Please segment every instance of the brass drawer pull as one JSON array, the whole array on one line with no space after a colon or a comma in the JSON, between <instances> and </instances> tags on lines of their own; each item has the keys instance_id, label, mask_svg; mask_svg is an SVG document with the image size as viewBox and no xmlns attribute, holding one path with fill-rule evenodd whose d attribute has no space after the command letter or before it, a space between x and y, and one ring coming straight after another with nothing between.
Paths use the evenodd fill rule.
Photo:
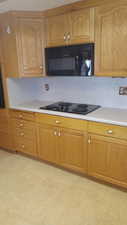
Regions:
<instances>
[{"instance_id":1,"label":"brass drawer pull","mask_svg":"<svg viewBox=\"0 0 127 225\"><path fill-rule=\"evenodd\" d=\"M58 134L59 138L61 135L60 131Z\"/></svg>"},{"instance_id":2,"label":"brass drawer pull","mask_svg":"<svg viewBox=\"0 0 127 225\"><path fill-rule=\"evenodd\" d=\"M25 145L20 146L24 149L25 147Z\"/></svg>"},{"instance_id":3,"label":"brass drawer pull","mask_svg":"<svg viewBox=\"0 0 127 225\"><path fill-rule=\"evenodd\" d=\"M91 144L91 139L89 138L88 140L88 144Z\"/></svg>"},{"instance_id":4,"label":"brass drawer pull","mask_svg":"<svg viewBox=\"0 0 127 225\"><path fill-rule=\"evenodd\" d=\"M20 136L24 136L24 133L20 133Z\"/></svg>"},{"instance_id":5,"label":"brass drawer pull","mask_svg":"<svg viewBox=\"0 0 127 225\"><path fill-rule=\"evenodd\" d=\"M112 130L108 130L107 132L108 134L112 134L114 132Z\"/></svg>"},{"instance_id":6,"label":"brass drawer pull","mask_svg":"<svg viewBox=\"0 0 127 225\"><path fill-rule=\"evenodd\" d=\"M70 40L71 36L69 32L67 35L67 39Z\"/></svg>"},{"instance_id":7,"label":"brass drawer pull","mask_svg":"<svg viewBox=\"0 0 127 225\"><path fill-rule=\"evenodd\" d=\"M23 117L24 116L20 114L19 117L20 118L22 119Z\"/></svg>"},{"instance_id":8,"label":"brass drawer pull","mask_svg":"<svg viewBox=\"0 0 127 225\"><path fill-rule=\"evenodd\" d=\"M20 123L19 127L23 127L25 125L21 124Z\"/></svg>"},{"instance_id":9,"label":"brass drawer pull","mask_svg":"<svg viewBox=\"0 0 127 225\"><path fill-rule=\"evenodd\" d=\"M54 133L55 137L57 134L57 132L55 130Z\"/></svg>"},{"instance_id":10,"label":"brass drawer pull","mask_svg":"<svg viewBox=\"0 0 127 225\"><path fill-rule=\"evenodd\" d=\"M66 40L66 34L64 34L64 40Z\"/></svg>"},{"instance_id":11,"label":"brass drawer pull","mask_svg":"<svg viewBox=\"0 0 127 225\"><path fill-rule=\"evenodd\" d=\"M55 120L56 124L60 124L61 122L57 120L56 121Z\"/></svg>"}]
</instances>

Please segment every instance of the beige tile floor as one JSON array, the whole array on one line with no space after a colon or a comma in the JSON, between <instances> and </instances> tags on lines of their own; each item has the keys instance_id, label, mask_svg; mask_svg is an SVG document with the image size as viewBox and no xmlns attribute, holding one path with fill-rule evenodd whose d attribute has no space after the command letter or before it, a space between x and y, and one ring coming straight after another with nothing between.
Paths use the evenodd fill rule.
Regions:
<instances>
[{"instance_id":1,"label":"beige tile floor","mask_svg":"<svg viewBox=\"0 0 127 225\"><path fill-rule=\"evenodd\" d=\"M11 154L0 150L0 225L127 225L127 193L119 190L87 179L65 171L19 155Z\"/></svg>"}]
</instances>

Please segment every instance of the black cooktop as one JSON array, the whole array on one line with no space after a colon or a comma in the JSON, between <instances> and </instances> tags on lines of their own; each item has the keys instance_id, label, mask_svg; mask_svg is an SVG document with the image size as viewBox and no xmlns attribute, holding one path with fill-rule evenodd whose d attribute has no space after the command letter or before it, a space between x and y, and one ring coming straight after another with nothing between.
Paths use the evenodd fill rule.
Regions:
<instances>
[{"instance_id":1,"label":"black cooktop","mask_svg":"<svg viewBox=\"0 0 127 225\"><path fill-rule=\"evenodd\" d=\"M42 107L40 107L40 109L44 109L54 111L64 112L71 113L80 114L85 115L101 107L98 105L82 104L75 103L61 102L56 102L56 103Z\"/></svg>"}]
</instances>

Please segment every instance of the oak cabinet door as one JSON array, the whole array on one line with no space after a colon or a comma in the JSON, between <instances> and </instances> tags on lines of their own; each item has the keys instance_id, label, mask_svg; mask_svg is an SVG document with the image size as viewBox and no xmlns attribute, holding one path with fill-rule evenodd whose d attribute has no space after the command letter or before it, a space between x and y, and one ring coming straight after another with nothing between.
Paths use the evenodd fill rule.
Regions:
<instances>
[{"instance_id":1,"label":"oak cabinet door","mask_svg":"<svg viewBox=\"0 0 127 225\"><path fill-rule=\"evenodd\" d=\"M126 187L127 185L127 141L118 141L118 140L115 142L110 144L109 154L109 158L108 173L111 178L119 181L120 182L126 183Z\"/></svg>"},{"instance_id":2,"label":"oak cabinet door","mask_svg":"<svg viewBox=\"0 0 127 225\"><path fill-rule=\"evenodd\" d=\"M57 145L57 133L55 128L51 126L49 126L43 125L45 126L39 125L38 128L38 153L40 158L47 161L51 162L55 162L55 164L58 160Z\"/></svg>"},{"instance_id":3,"label":"oak cabinet door","mask_svg":"<svg viewBox=\"0 0 127 225\"><path fill-rule=\"evenodd\" d=\"M119 139L106 137L97 135L91 135L90 138L90 143L88 147L88 174L106 181L125 187L127 187L127 141Z\"/></svg>"},{"instance_id":4,"label":"oak cabinet door","mask_svg":"<svg viewBox=\"0 0 127 225\"><path fill-rule=\"evenodd\" d=\"M35 19L21 18L20 20L19 18L17 24L18 28L17 37L18 45L19 63L21 74L23 74L23 76L36 76L40 75L41 76L43 72L43 65L42 46L42 21L40 20Z\"/></svg>"},{"instance_id":5,"label":"oak cabinet door","mask_svg":"<svg viewBox=\"0 0 127 225\"><path fill-rule=\"evenodd\" d=\"M13 150L12 139L12 133L10 127L10 121L8 115L8 110L6 109L0 109L0 147L6 149Z\"/></svg>"},{"instance_id":6,"label":"oak cabinet door","mask_svg":"<svg viewBox=\"0 0 127 225\"><path fill-rule=\"evenodd\" d=\"M88 146L88 172L90 175L100 177L107 176L108 168L108 143L106 138L104 137L99 136L95 135L91 135L90 138L90 144Z\"/></svg>"},{"instance_id":7,"label":"oak cabinet door","mask_svg":"<svg viewBox=\"0 0 127 225\"><path fill-rule=\"evenodd\" d=\"M60 156L60 163L63 167L68 168L75 171L85 173L87 170L87 138L85 133L77 131L68 129L61 129L58 136L58 149Z\"/></svg>"},{"instance_id":8,"label":"oak cabinet door","mask_svg":"<svg viewBox=\"0 0 127 225\"><path fill-rule=\"evenodd\" d=\"M56 46L65 45L66 43L66 36L68 32L68 26L69 28L68 19L68 14L66 15L67 14L63 14L61 15L53 16L46 19L46 32L47 38L46 36L47 42L47 46Z\"/></svg>"},{"instance_id":9,"label":"oak cabinet door","mask_svg":"<svg viewBox=\"0 0 127 225\"><path fill-rule=\"evenodd\" d=\"M94 8L90 8L86 9L78 10L69 14L70 24L70 36L67 37L70 39L71 44L79 43L83 43L94 42Z\"/></svg>"},{"instance_id":10,"label":"oak cabinet door","mask_svg":"<svg viewBox=\"0 0 127 225\"><path fill-rule=\"evenodd\" d=\"M127 55L127 43L126 45L127 39L127 4L121 2L117 3L101 7L96 8L95 19L95 42L96 46L95 55L95 73L96 75L113 76L127 76L127 65L126 61Z\"/></svg>"},{"instance_id":11,"label":"oak cabinet door","mask_svg":"<svg viewBox=\"0 0 127 225\"><path fill-rule=\"evenodd\" d=\"M0 148L6 149L13 150L12 148L12 144L11 135L9 133L5 133L0 131Z\"/></svg>"}]
</instances>

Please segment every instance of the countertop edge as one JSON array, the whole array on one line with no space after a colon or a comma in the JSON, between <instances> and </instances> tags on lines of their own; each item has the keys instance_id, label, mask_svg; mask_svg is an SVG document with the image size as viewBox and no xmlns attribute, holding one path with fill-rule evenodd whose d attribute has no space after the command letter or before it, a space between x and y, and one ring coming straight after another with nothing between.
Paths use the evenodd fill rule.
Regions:
<instances>
[{"instance_id":1,"label":"countertop edge","mask_svg":"<svg viewBox=\"0 0 127 225\"><path fill-rule=\"evenodd\" d=\"M94 118L96 117L89 115L92 113L86 114L88 115L83 115L68 113L59 112L46 110L42 110L24 107L16 106L11 106L13 107L9 107L9 109L14 110L18 110L31 112L40 113L52 115L62 116L64 117L77 119L90 121L95 122L105 123L114 125L123 126L127 126L127 122L124 122L112 120L99 118Z\"/></svg>"}]
</instances>

